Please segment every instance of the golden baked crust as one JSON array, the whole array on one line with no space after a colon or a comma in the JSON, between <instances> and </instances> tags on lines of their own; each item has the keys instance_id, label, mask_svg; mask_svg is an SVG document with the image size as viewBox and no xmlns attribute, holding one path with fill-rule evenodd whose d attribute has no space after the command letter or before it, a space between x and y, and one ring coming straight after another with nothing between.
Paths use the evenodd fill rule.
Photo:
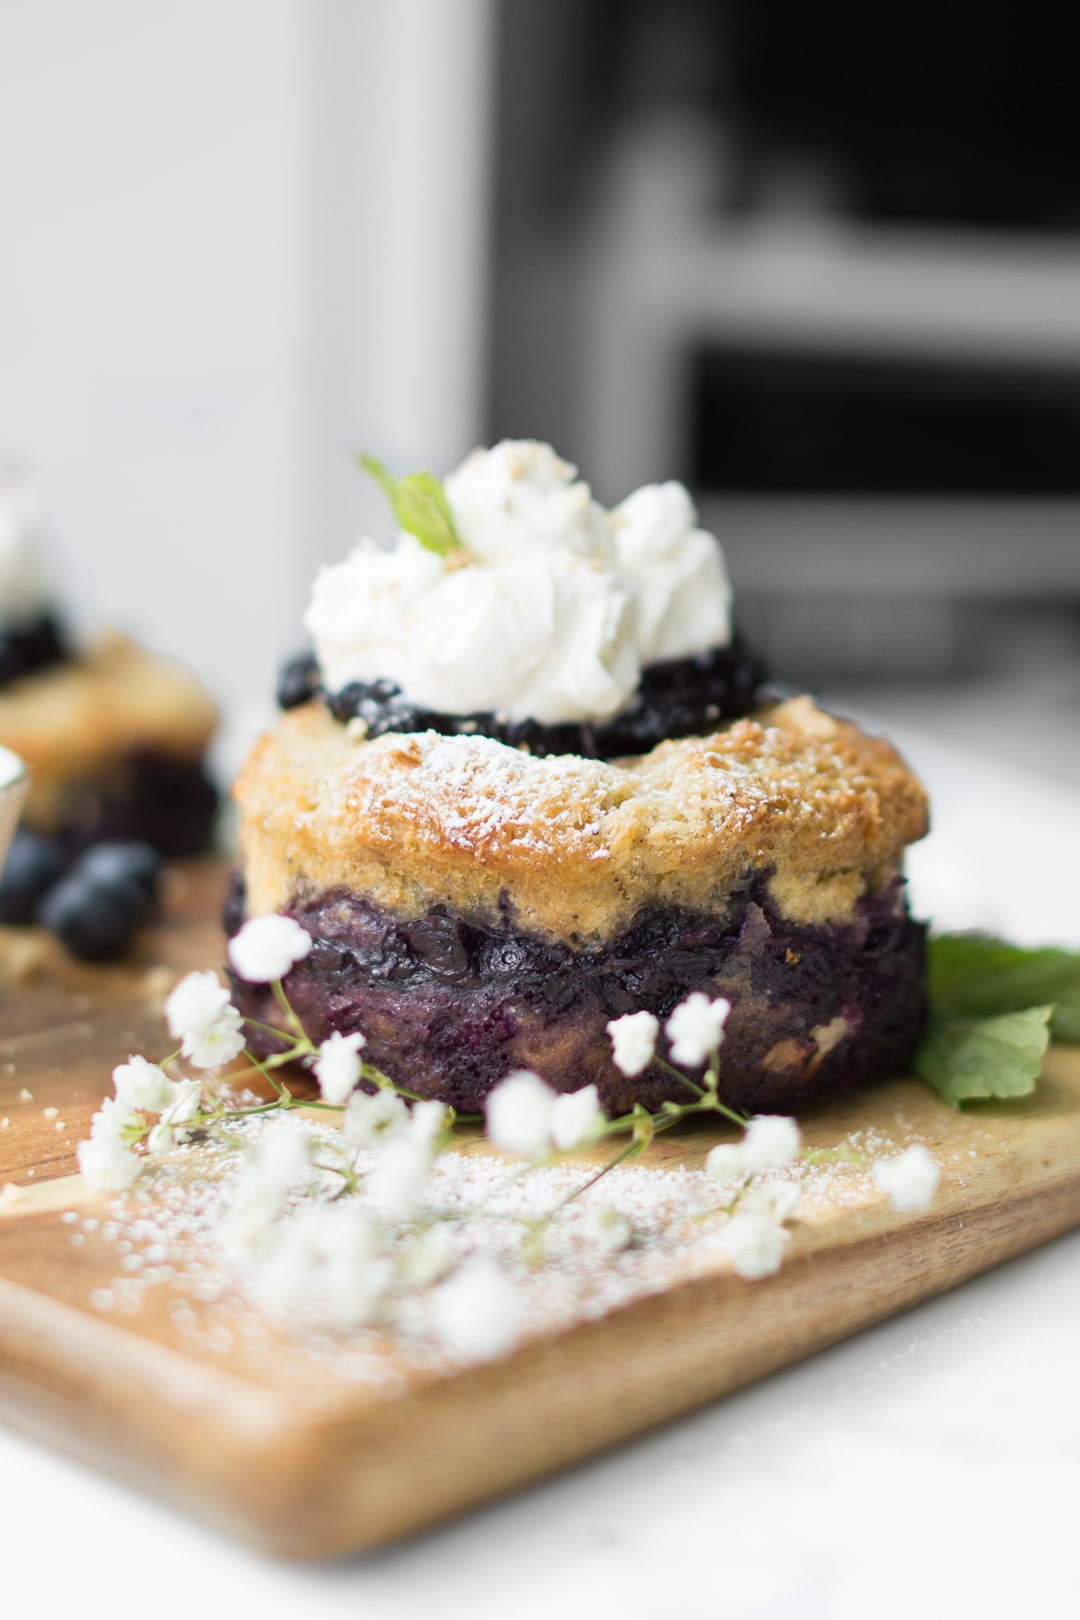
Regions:
<instances>
[{"instance_id":1,"label":"golden baked crust","mask_svg":"<svg viewBox=\"0 0 1080 1620\"><path fill-rule=\"evenodd\" d=\"M0 689L0 742L24 758L31 772L31 783L24 815L31 824L49 827L62 817L64 803L72 789L83 784L103 784L136 753L148 752L178 761L198 761L217 723L217 710L195 677L180 665L147 652L123 635L111 634L76 661L55 665Z\"/></svg>"},{"instance_id":2,"label":"golden baked crust","mask_svg":"<svg viewBox=\"0 0 1080 1620\"><path fill-rule=\"evenodd\" d=\"M590 945L613 935L646 905L667 904L724 914L733 890L749 873L770 870L772 898L790 919L804 923L845 921L862 895L883 888L899 868L904 848L927 830L926 793L891 745L821 711L805 696L774 707L705 737L666 742L642 757L603 763L571 756L536 758L481 736L385 735L371 742L339 723L317 702L290 711L256 744L233 789L241 811L240 847L251 915L284 908L292 901L343 886L408 919L439 903L470 919L495 922L509 902L517 925L551 938Z\"/></svg>"}]
</instances>

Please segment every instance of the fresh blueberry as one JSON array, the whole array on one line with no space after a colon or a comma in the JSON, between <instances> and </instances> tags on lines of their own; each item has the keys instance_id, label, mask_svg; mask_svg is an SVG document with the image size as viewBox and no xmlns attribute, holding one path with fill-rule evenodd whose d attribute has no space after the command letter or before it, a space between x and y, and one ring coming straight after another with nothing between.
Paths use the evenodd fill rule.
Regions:
<instances>
[{"instance_id":1,"label":"fresh blueberry","mask_svg":"<svg viewBox=\"0 0 1080 1620\"><path fill-rule=\"evenodd\" d=\"M288 710L310 701L319 689L321 673L314 655L309 652L298 655L285 664L280 674L277 696L280 708Z\"/></svg>"},{"instance_id":2,"label":"fresh blueberry","mask_svg":"<svg viewBox=\"0 0 1080 1620\"><path fill-rule=\"evenodd\" d=\"M109 885L115 880L130 879L137 883L149 900L155 900L162 865L161 858L152 845L140 840L109 840L94 845L81 856L72 871L94 883Z\"/></svg>"},{"instance_id":3,"label":"fresh blueberry","mask_svg":"<svg viewBox=\"0 0 1080 1620\"><path fill-rule=\"evenodd\" d=\"M21 828L15 834L0 880L0 924L23 924L32 922L38 906L47 892L64 875L65 863L59 848L53 841Z\"/></svg>"},{"instance_id":4,"label":"fresh blueberry","mask_svg":"<svg viewBox=\"0 0 1080 1620\"><path fill-rule=\"evenodd\" d=\"M37 920L57 936L73 956L84 961L104 961L122 956L148 911L148 899L144 888L132 877L117 876L106 882L73 870L49 892L37 913Z\"/></svg>"}]
</instances>

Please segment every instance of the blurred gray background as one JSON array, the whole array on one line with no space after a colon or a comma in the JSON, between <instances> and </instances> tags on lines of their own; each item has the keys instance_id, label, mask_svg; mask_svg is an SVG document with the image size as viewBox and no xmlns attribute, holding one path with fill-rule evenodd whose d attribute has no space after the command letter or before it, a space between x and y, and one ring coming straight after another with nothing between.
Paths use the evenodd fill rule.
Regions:
<instances>
[{"instance_id":1,"label":"blurred gray background","mask_svg":"<svg viewBox=\"0 0 1080 1620\"><path fill-rule=\"evenodd\" d=\"M353 448L444 471L475 443L506 435L550 438L609 502L650 478L684 477L728 554L742 623L780 676L853 706L1080 784L1080 124L1067 8L914 1L900 11L781 0L104 0L0 0L0 454L31 468L47 506L57 576L85 622L116 622L194 662L227 708L226 769L268 707L276 664L300 642L299 618L316 564L340 557L360 531L386 532L380 499L351 468Z\"/></svg>"}]
</instances>

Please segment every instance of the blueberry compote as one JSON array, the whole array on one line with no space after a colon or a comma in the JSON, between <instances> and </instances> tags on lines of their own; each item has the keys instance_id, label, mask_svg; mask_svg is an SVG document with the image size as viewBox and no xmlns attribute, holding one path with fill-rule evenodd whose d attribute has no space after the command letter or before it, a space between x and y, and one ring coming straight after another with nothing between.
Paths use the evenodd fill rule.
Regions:
<instances>
[{"instance_id":1,"label":"blueberry compote","mask_svg":"<svg viewBox=\"0 0 1080 1620\"><path fill-rule=\"evenodd\" d=\"M605 722L546 725L531 719L508 721L490 712L461 716L425 709L411 702L395 684L387 680L348 683L340 692L324 693L314 655L302 655L285 666L279 686L278 699L282 709L293 708L321 694L339 722L360 717L366 724L370 738L389 732L435 731L445 735L480 734L540 756L565 753L598 760L647 752L665 739L707 734L721 722L749 714L762 699L766 673L761 660L737 637L730 646L712 649L692 657L646 667L632 704L620 714Z\"/></svg>"},{"instance_id":2,"label":"blueberry compote","mask_svg":"<svg viewBox=\"0 0 1080 1620\"><path fill-rule=\"evenodd\" d=\"M30 622L16 625L0 622L0 688L26 676L66 661L68 654L63 634L56 618L50 614L45 614Z\"/></svg>"},{"instance_id":3,"label":"blueberry compote","mask_svg":"<svg viewBox=\"0 0 1080 1620\"><path fill-rule=\"evenodd\" d=\"M365 1055L402 1085L471 1112L480 1109L489 1090L515 1068L532 1067L560 1091L595 1082L608 1112L621 1113L637 1101L656 1109L668 1098L686 1101L685 1087L658 1063L630 1081L613 1066L606 1022L627 1012L646 1008L662 1020L692 990L728 997L732 1005L723 1051L720 1093L729 1106L785 1112L829 1092L902 1067L911 1059L925 1014L924 928L906 915L897 883L858 904L850 923L825 926L797 925L778 912L759 877L736 896L726 918L658 906L640 914L627 930L603 945L582 950L521 931L509 915L496 928L469 922L439 907L408 923L343 889L289 909L314 938L310 955L291 970L285 983L290 1000L312 1040L360 1028L366 1036ZM248 1017L278 1025L281 1016L270 987L234 981L235 1002ZM239 927L245 910L242 884L236 879L225 917L230 933ZM256 1035L253 1044L272 1050L273 1038Z\"/></svg>"}]
</instances>

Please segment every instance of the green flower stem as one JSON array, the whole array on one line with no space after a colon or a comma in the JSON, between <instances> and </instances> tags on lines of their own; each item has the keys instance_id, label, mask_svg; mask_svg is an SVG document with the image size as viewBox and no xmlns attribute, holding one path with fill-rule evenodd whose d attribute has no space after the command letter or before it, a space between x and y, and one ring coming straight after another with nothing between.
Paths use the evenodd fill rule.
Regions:
<instances>
[{"instance_id":1,"label":"green flower stem","mask_svg":"<svg viewBox=\"0 0 1080 1620\"><path fill-rule=\"evenodd\" d=\"M278 1027L250 1017L245 1016L243 1022L250 1027L272 1036L280 1040L288 1038L285 1031ZM293 1050L308 1052L314 1051L313 1044L305 1033L301 1039L294 1037L294 1045Z\"/></svg>"},{"instance_id":2,"label":"green flower stem","mask_svg":"<svg viewBox=\"0 0 1080 1620\"><path fill-rule=\"evenodd\" d=\"M415 1102L432 1100L400 1086L382 1071L365 1061L361 1065L361 1072L362 1078L375 1085L381 1090L390 1090L407 1100Z\"/></svg>"},{"instance_id":3,"label":"green flower stem","mask_svg":"<svg viewBox=\"0 0 1080 1620\"><path fill-rule=\"evenodd\" d=\"M285 1103L286 1107L291 1106L294 1099L288 1090L249 1050L245 1049L245 1054L248 1058L251 1065L270 1085L277 1095L279 1102L288 1099Z\"/></svg>"},{"instance_id":4,"label":"green flower stem","mask_svg":"<svg viewBox=\"0 0 1080 1620\"><path fill-rule=\"evenodd\" d=\"M615 1155L579 1188L565 1197L556 1205L549 1218L553 1218L574 1201L594 1186L621 1163L641 1153L644 1149L640 1141L633 1139Z\"/></svg>"},{"instance_id":5,"label":"green flower stem","mask_svg":"<svg viewBox=\"0 0 1080 1620\"><path fill-rule=\"evenodd\" d=\"M272 1112L287 1112L291 1103L283 1103L279 1097L270 1102L241 1109L224 1109L212 1114L199 1114L179 1128L186 1130L212 1127L229 1120L241 1120Z\"/></svg>"},{"instance_id":6,"label":"green flower stem","mask_svg":"<svg viewBox=\"0 0 1080 1620\"><path fill-rule=\"evenodd\" d=\"M667 1073L696 1094L700 1098L705 1097L707 1093L704 1089L675 1067L665 1059L658 1056L654 1058L655 1063Z\"/></svg>"},{"instance_id":7,"label":"green flower stem","mask_svg":"<svg viewBox=\"0 0 1080 1620\"><path fill-rule=\"evenodd\" d=\"M297 1043L307 1052L312 1053L316 1050L303 1027L298 1016L293 1009L284 990L282 980L273 980L272 990L276 1000L297 1039Z\"/></svg>"},{"instance_id":8,"label":"green flower stem","mask_svg":"<svg viewBox=\"0 0 1080 1620\"><path fill-rule=\"evenodd\" d=\"M859 1168L866 1168L870 1161L865 1156L845 1147L830 1149L804 1149L800 1155L802 1162L811 1166L823 1163L834 1163L849 1164Z\"/></svg>"}]
</instances>

